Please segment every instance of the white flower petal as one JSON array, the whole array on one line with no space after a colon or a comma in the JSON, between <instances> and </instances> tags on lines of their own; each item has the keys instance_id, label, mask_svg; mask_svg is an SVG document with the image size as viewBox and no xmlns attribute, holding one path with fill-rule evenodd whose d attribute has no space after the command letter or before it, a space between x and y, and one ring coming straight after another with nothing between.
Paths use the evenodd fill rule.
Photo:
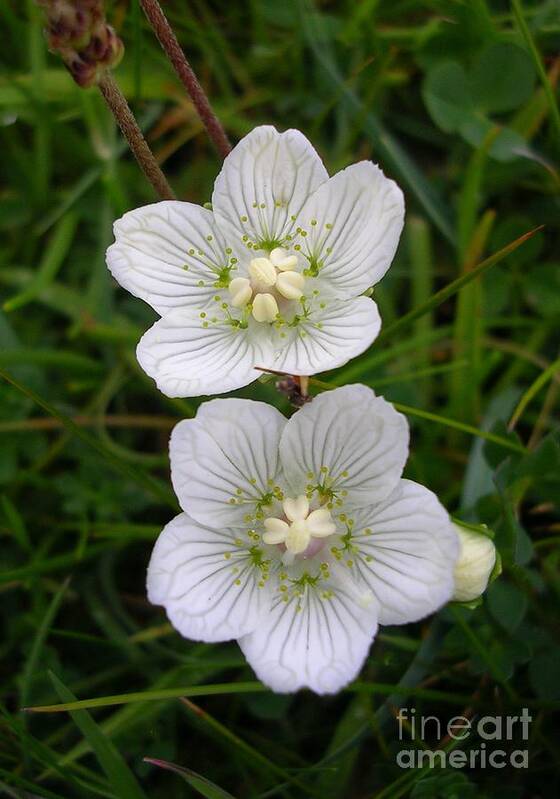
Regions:
<instances>
[{"instance_id":1,"label":"white flower petal","mask_svg":"<svg viewBox=\"0 0 560 799\"><path fill-rule=\"evenodd\" d=\"M245 136L226 158L215 184L212 200L213 208L218 223L228 238L242 243L245 235L249 243L270 243L270 250L279 245L294 226L292 217L299 214L308 196L322 183L328 179L328 175L318 155L308 140L298 130L289 130L280 134L272 126L260 126Z\"/></svg>"},{"instance_id":2,"label":"white flower petal","mask_svg":"<svg viewBox=\"0 0 560 799\"><path fill-rule=\"evenodd\" d=\"M459 548L458 538L453 529L447 513L434 494L426 488L410 480L401 480L394 492L381 503L356 511L351 544L359 550L353 554L354 569L374 593L379 603L379 623L384 624L402 624L418 620L437 610L452 597L454 585L453 574Z\"/></svg>"},{"instance_id":3,"label":"white flower petal","mask_svg":"<svg viewBox=\"0 0 560 799\"><path fill-rule=\"evenodd\" d=\"M311 259L310 265L314 272L318 267L319 280L328 293L341 298L357 296L380 280L388 269L395 254L404 221L404 201L402 193L394 181L387 179L379 168L371 162L365 161L348 167L335 175L319 187L308 201L298 218L298 226L308 234L302 239L298 238L302 251Z\"/></svg>"},{"instance_id":4,"label":"white flower petal","mask_svg":"<svg viewBox=\"0 0 560 799\"><path fill-rule=\"evenodd\" d=\"M210 642L229 640L249 633L262 623L270 607L271 595L267 583L260 586L262 571L254 565L249 552L235 545L233 533L226 530L216 531L198 524L183 513L176 517L164 528L157 541L149 564L147 580L148 598L154 604L163 605L172 624L184 636L194 640Z\"/></svg>"},{"instance_id":5,"label":"white flower petal","mask_svg":"<svg viewBox=\"0 0 560 799\"><path fill-rule=\"evenodd\" d=\"M377 610L374 603L364 607L342 581L337 581L335 573L329 582L322 581L317 588L306 587L302 598L292 597L286 602L276 595L270 612L252 633L241 638L238 642L244 655L260 680L275 692L286 693L306 687L319 694L331 694L340 690L357 676L363 664L375 634ZM330 599L322 597L325 590L331 593Z\"/></svg>"},{"instance_id":6,"label":"white flower petal","mask_svg":"<svg viewBox=\"0 0 560 799\"><path fill-rule=\"evenodd\" d=\"M115 243L107 250L107 263L111 272L120 285L149 304L161 315L175 307L203 309L209 305L217 291L218 272L229 264L230 255L226 253L226 245L210 211L187 202L163 201L128 212L114 224Z\"/></svg>"},{"instance_id":7,"label":"white flower petal","mask_svg":"<svg viewBox=\"0 0 560 799\"><path fill-rule=\"evenodd\" d=\"M275 370L297 375L311 375L339 367L366 350L378 335L381 325L381 321L376 304L370 298L360 297L342 302L332 302L324 310L312 312L308 319L302 319L298 325L293 327L283 326L277 330L273 329L273 349L271 363L258 364Z\"/></svg>"},{"instance_id":8,"label":"white flower petal","mask_svg":"<svg viewBox=\"0 0 560 799\"><path fill-rule=\"evenodd\" d=\"M266 337L255 337L251 329L239 329L225 322L205 322L198 313L189 310L175 309L154 324L144 335L138 344L137 357L141 366L156 382L159 389L169 397L182 397L224 393L246 385L258 378L261 373L253 368L266 360Z\"/></svg>"},{"instance_id":9,"label":"white flower petal","mask_svg":"<svg viewBox=\"0 0 560 799\"><path fill-rule=\"evenodd\" d=\"M343 510L369 505L386 497L397 485L407 458L409 433L407 420L381 397L376 397L372 390L362 385L351 385L323 393L299 410L288 422L281 437L280 452L284 472L294 492L301 493L309 483L326 482L343 502Z\"/></svg>"},{"instance_id":10,"label":"white flower petal","mask_svg":"<svg viewBox=\"0 0 560 799\"><path fill-rule=\"evenodd\" d=\"M248 527L243 518L255 511L255 504L267 494L280 475L279 446L280 435L286 423L285 417L275 408L262 402L232 398L224 400L213 400L200 406L196 418L182 421L173 429L170 444L171 478L181 506L200 523Z\"/></svg>"}]
</instances>

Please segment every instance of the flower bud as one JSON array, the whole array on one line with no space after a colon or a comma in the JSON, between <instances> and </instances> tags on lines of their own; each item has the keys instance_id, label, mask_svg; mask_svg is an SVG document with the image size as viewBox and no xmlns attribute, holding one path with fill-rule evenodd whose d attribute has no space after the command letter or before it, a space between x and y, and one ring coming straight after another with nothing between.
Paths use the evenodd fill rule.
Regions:
<instances>
[{"instance_id":1,"label":"flower bud","mask_svg":"<svg viewBox=\"0 0 560 799\"><path fill-rule=\"evenodd\" d=\"M454 590L453 601L464 602L470 602L481 596L486 589L491 575L496 563L497 552L492 539L485 535L455 524L454 527L458 535L460 543L460 554L454 570Z\"/></svg>"},{"instance_id":2,"label":"flower bud","mask_svg":"<svg viewBox=\"0 0 560 799\"><path fill-rule=\"evenodd\" d=\"M117 66L122 57L124 50L122 42L112 27L106 23L103 0L37 0L45 10L46 22L45 32L50 50L59 54L75 81L82 87L88 87L96 83L106 69Z\"/></svg>"}]
</instances>

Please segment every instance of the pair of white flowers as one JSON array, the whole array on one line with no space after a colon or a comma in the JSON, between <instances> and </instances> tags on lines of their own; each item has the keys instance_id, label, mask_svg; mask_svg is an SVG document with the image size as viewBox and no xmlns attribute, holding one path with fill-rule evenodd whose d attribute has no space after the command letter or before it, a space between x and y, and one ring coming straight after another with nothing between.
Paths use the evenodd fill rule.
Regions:
<instances>
[{"instance_id":1,"label":"pair of white flowers","mask_svg":"<svg viewBox=\"0 0 560 799\"><path fill-rule=\"evenodd\" d=\"M357 676L379 625L413 622L437 610L453 596L460 541L444 508L428 489L400 477L408 455L408 423L391 405L364 386L354 385L324 393L287 420L273 406L236 398L203 403L195 419L183 421L173 431L170 448L172 482L184 512L166 526L156 544L148 571L148 596L153 603L164 605L172 624L184 637L204 641L236 640L259 678L274 690L284 692L308 687L318 693L333 693ZM395 252L405 216L401 191L371 162L360 162L329 178L315 150L300 132L259 127L241 141L225 161L214 188L211 210L183 202L163 202L130 212L115 224L116 242L108 249L108 266L121 285L150 304L162 316L142 338L136 351L141 365L168 397L222 393L248 384L261 374L256 367L305 376L337 367L365 350L377 336L381 323L375 302L363 294L386 273Z\"/></svg>"}]
</instances>

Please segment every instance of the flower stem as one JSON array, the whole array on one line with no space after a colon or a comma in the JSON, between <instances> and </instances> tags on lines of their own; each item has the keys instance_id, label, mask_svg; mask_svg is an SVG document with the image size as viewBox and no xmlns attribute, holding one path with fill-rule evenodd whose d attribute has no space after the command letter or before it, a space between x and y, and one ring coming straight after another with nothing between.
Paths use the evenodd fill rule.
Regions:
<instances>
[{"instance_id":1,"label":"flower stem","mask_svg":"<svg viewBox=\"0 0 560 799\"><path fill-rule=\"evenodd\" d=\"M228 138L222 126L211 107L209 100L190 65L160 5L158 0L140 0L143 9L163 49L188 93L199 116L202 121L211 140L221 157L225 158L232 148Z\"/></svg>"},{"instance_id":2,"label":"flower stem","mask_svg":"<svg viewBox=\"0 0 560 799\"><path fill-rule=\"evenodd\" d=\"M116 120L134 155L139 165L161 199L175 199L175 196L147 143L123 94L109 71L105 71L98 83L99 88L108 106Z\"/></svg>"}]
</instances>

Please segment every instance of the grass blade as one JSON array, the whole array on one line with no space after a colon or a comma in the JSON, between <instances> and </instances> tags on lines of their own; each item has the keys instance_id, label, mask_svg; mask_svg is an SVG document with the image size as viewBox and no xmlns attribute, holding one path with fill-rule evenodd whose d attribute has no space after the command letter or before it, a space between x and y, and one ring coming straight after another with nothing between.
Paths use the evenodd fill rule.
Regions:
<instances>
[{"instance_id":1,"label":"grass blade","mask_svg":"<svg viewBox=\"0 0 560 799\"><path fill-rule=\"evenodd\" d=\"M204 777L191 770L172 763L167 761L150 758L144 758L144 762L175 773L182 777L190 786L207 799L235 799L235 797Z\"/></svg>"},{"instance_id":2,"label":"grass blade","mask_svg":"<svg viewBox=\"0 0 560 799\"><path fill-rule=\"evenodd\" d=\"M353 113L363 116L363 124L383 162L391 167L423 207L434 224L450 243L454 243L455 234L444 204L422 172L408 154L378 118L366 109L356 93L349 87L341 74L332 52L328 47L327 41L320 31L320 21L313 4L307 0L299 0L299 11L305 38L316 59L326 72L336 88L340 91L352 109Z\"/></svg>"},{"instance_id":3,"label":"grass blade","mask_svg":"<svg viewBox=\"0 0 560 799\"><path fill-rule=\"evenodd\" d=\"M181 703L191 711L193 715L238 750L241 756L250 764L266 773L272 774L313 795L319 796L296 778L291 776L285 769L279 766L241 738L209 713L185 697L180 697Z\"/></svg>"},{"instance_id":4,"label":"grass blade","mask_svg":"<svg viewBox=\"0 0 560 799\"><path fill-rule=\"evenodd\" d=\"M560 372L560 359L557 359L545 370L541 373L522 396L514 412L508 425L508 430L513 430L525 410L528 405L539 391L547 382L553 378L556 373Z\"/></svg>"},{"instance_id":5,"label":"grass blade","mask_svg":"<svg viewBox=\"0 0 560 799\"><path fill-rule=\"evenodd\" d=\"M459 431L482 438L510 450L524 454L527 450L523 446L507 439L468 424L420 409L398 403L394 403L395 408L405 414L432 421Z\"/></svg>"},{"instance_id":6,"label":"grass blade","mask_svg":"<svg viewBox=\"0 0 560 799\"><path fill-rule=\"evenodd\" d=\"M25 522L15 506L7 496L3 495L0 498L0 504L13 535L22 549L27 552L31 552L32 548Z\"/></svg>"},{"instance_id":7,"label":"grass blade","mask_svg":"<svg viewBox=\"0 0 560 799\"><path fill-rule=\"evenodd\" d=\"M36 633L30 653L25 665L22 676L21 703L24 707L28 702L31 689L31 685L35 670L48 634L51 626L55 618L69 584L70 581L68 577L62 584L51 601Z\"/></svg>"},{"instance_id":8,"label":"grass blade","mask_svg":"<svg viewBox=\"0 0 560 799\"><path fill-rule=\"evenodd\" d=\"M415 308L387 327L377 338L376 343L380 341L430 312L452 296L469 283L479 277L490 268L504 259L537 233L543 229L542 225L519 237L446 286L436 293L427 301Z\"/></svg>"},{"instance_id":9,"label":"grass blade","mask_svg":"<svg viewBox=\"0 0 560 799\"><path fill-rule=\"evenodd\" d=\"M49 241L48 245L33 280L28 285L25 289L4 303L2 308L8 313L24 306L35 299L53 280L67 255L72 243L77 224L77 215L69 213L61 219Z\"/></svg>"},{"instance_id":10,"label":"grass blade","mask_svg":"<svg viewBox=\"0 0 560 799\"><path fill-rule=\"evenodd\" d=\"M512 9L518 27L533 58L537 72L541 81L548 103L552 120L558 134L560 137L560 112L554 91L547 75L540 55L530 30L525 19L521 0L512 0Z\"/></svg>"},{"instance_id":11,"label":"grass blade","mask_svg":"<svg viewBox=\"0 0 560 799\"><path fill-rule=\"evenodd\" d=\"M135 777L114 745L104 734L96 723L85 710L71 712L72 719L92 748L116 795L121 799L147 799L146 795L140 786ZM60 698L66 701L74 701L75 697L69 690L54 674L50 673L51 680Z\"/></svg>"},{"instance_id":12,"label":"grass blade","mask_svg":"<svg viewBox=\"0 0 560 799\"><path fill-rule=\"evenodd\" d=\"M142 701L157 701L182 697L254 693L266 692L270 690L258 681L230 683L207 685L199 685L130 693L83 700L72 700L59 704L25 708L28 712L60 712L111 706L132 703Z\"/></svg>"},{"instance_id":13,"label":"grass blade","mask_svg":"<svg viewBox=\"0 0 560 799\"><path fill-rule=\"evenodd\" d=\"M69 417L59 411L33 391L19 382L4 370L0 368L0 376L43 409L51 416L59 420L67 430L88 445L106 460L109 466L115 471L133 481L145 489L154 497L177 512L179 508L171 492L161 486L148 475L116 457L104 444L74 423Z\"/></svg>"}]
</instances>

